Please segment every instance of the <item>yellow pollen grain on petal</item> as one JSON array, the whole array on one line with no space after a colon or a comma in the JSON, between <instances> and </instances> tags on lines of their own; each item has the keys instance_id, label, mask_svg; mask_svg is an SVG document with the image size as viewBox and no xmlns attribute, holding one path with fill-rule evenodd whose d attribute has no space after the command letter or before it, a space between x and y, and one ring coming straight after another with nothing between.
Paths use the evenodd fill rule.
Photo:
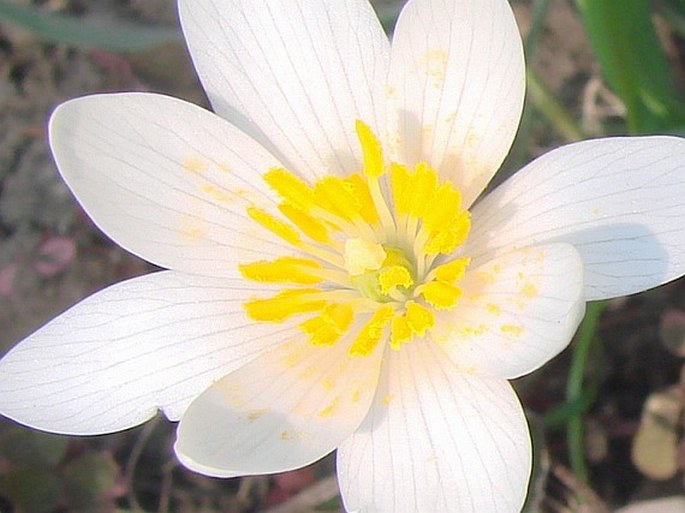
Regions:
<instances>
[{"instance_id":1,"label":"yellow pollen grain on petal","mask_svg":"<svg viewBox=\"0 0 685 513\"><path fill-rule=\"evenodd\" d=\"M327 304L322 310L320 315L312 318L300 324L300 328L310 337L310 343L316 346L327 346L332 345L347 331L353 320L354 315L353 308L348 304Z\"/></svg>"},{"instance_id":2,"label":"yellow pollen grain on petal","mask_svg":"<svg viewBox=\"0 0 685 513\"><path fill-rule=\"evenodd\" d=\"M183 168L193 173L201 174L209 168L209 162L205 159L199 156L195 155L190 155L183 158L181 164Z\"/></svg>"},{"instance_id":3,"label":"yellow pollen grain on petal","mask_svg":"<svg viewBox=\"0 0 685 513\"><path fill-rule=\"evenodd\" d=\"M326 243L330 242L328 230L323 224L303 210L289 203L283 203L277 207L283 215L306 235L311 239L317 242Z\"/></svg>"},{"instance_id":4,"label":"yellow pollen grain on petal","mask_svg":"<svg viewBox=\"0 0 685 513\"><path fill-rule=\"evenodd\" d=\"M393 317L391 324L390 347L395 350L399 350L402 343L404 343L411 339L412 335L412 330L409 326L406 316L402 315Z\"/></svg>"},{"instance_id":5,"label":"yellow pollen grain on petal","mask_svg":"<svg viewBox=\"0 0 685 513\"><path fill-rule=\"evenodd\" d=\"M433 269L433 273L436 279L450 283L454 283L463 277L471 259L467 257L455 259L440 265Z\"/></svg>"},{"instance_id":6,"label":"yellow pollen grain on petal","mask_svg":"<svg viewBox=\"0 0 685 513\"><path fill-rule=\"evenodd\" d=\"M248 216L261 226L289 243L298 246L301 242L299 235L291 226L265 211L255 207L248 207L247 212Z\"/></svg>"},{"instance_id":7,"label":"yellow pollen grain on petal","mask_svg":"<svg viewBox=\"0 0 685 513\"><path fill-rule=\"evenodd\" d=\"M538 290L536 286L534 284L530 283L525 283L520 289L520 291L526 299L531 299L535 298L538 294Z\"/></svg>"},{"instance_id":8,"label":"yellow pollen grain on petal","mask_svg":"<svg viewBox=\"0 0 685 513\"><path fill-rule=\"evenodd\" d=\"M381 144L372 131L370 127L360 120L356 120L355 124L355 128L362 152L362 165L365 176L372 178L380 177L385 171Z\"/></svg>"},{"instance_id":9,"label":"yellow pollen grain on petal","mask_svg":"<svg viewBox=\"0 0 685 513\"><path fill-rule=\"evenodd\" d=\"M433 281L425 284L420 287L420 293L426 302L437 309L449 309L455 306L462 294L461 289L450 283L443 281Z\"/></svg>"},{"instance_id":10,"label":"yellow pollen grain on petal","mask_svg":"<svg viewBox=\"0 0 685 513\"><path fill-rule=\"evenodd\" d=\"M278 283L315 284L321 282L323 279L315 274L310 274L307 270L321 269L321 265L314 260L290 257L282 257L271 261L259 261L246 264L240 264L238 267L243 277L255 281L267 283Z\"/></svg>"},{"instance_id":11,"label":"yellow pollen grain on petal","mask_svg":"<svg viewBox=\"0 0 685 513\"><path fill-rule=\"evenodd\" d=\"M329 417L333 415L337 409L339 403L340 397L336 396L329 405L317 412L317 417Z\"/></svg>"},{"instance_id":12,"label":"yellow pollen grain on petal","mask_svg":"<svg viewBox=\"0 0 685 513\"><path fill-rule=\"evenodd\" d=\"M345 268L351 276L358 276L367 272L380 269L387 256L386 252L381 244L361 238L350 238L345 241L344 256Z\"/></svg>"},{"instance_id":13,"label":"yellow pollen grain on petal","mask_svg":"<svg viewBox=\"0 0 685 513\"><path fill-rule=\"evenodd\" d=\"M321 310L326 304L324 300L316 299L316 294L321 292L317 289L289 289L281 292L270 298L249 300L243 304L248 316L253 320L259 321L280 322L294 315L308 313Z\"/></svg>"},{"instance_id":14,"label":"yellow pollen grain on petal","mask_svg":"<svg viewBox=\"0 0 685 513\"><path fill-rule=\"evenodd\" d=\"M407 288L411 287L414 283L410 273L406 267L399 265L394 265L385 268L378 274L378 282L382 293L387 294L394 287L401 286Z\"/></svg>"},{"instance_id":15,"label":"yellow pollen grain on petal","mask_svg":"<svg viewBox=\"0 0 685 513\"><path fill-rule=\"evenodd\" d=\"M501 308L497 305L493 303L486 303L486 308L488 312L494 315L500 315L501 311Z\"/></svg>"},{"instance_id":16,"label":"yellow pollen grain on petal","mask_svg":"<svg viewBox=\"0 0 685 513\"><path fill-rule=\"evenodd\" d=\"M426 331L434 326L434 317L432 312L427 308L414 301L408 301L406 304L406 317L408 325L412 331L414 333L421 337L425 335Z\"/></svg>"},{"instance_id":17,"label":"yellow pollen grain on petal","mask_svg":"<svg viewBox=\"0 0 685 513\"><path fill-rule=\"evenodd\" d=\"M373 313L371 317L361 329L359 333L354 340L348 352L350 356L366 356L372 353L374 349L378 344L386 327L393 316L394 310L391 305L385 305L380 307Z\"/></svg>"},{"instance_id":18,"label":"yellow pollen grain on petal","mask_svg":"<svg viewBox=\"0 0 685 513\"><path fill-rule=\"evenodd\" d=\"M499 328L502 333L516 337L520 336L523 333L524 329L522 326L516 325L501 325Z\"/></svg>"},{"instance_id":19,"label":"yellow pollen grain on petal","mask_svg":"<svg viewBox=\"0 0 685 513\"><path fill-rule=\"evenodd\" d=\"M272 168L263 175L263 179L269 186L273 190L283 198L287 202L301 209L306 211L314 205L314 193L311 187L304 181L290 172L282 168Z\"/></svg>"}]
</instances>

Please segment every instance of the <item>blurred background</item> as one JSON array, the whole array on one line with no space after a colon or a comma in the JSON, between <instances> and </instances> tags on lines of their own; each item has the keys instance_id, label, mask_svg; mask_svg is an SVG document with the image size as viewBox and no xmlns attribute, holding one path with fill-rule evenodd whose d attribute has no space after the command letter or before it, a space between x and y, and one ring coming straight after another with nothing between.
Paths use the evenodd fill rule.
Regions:
<instances>
[{"instance_id":1,"label":"blurred background","mask_svg":"<svg viewBox=\"0 0 685 513\"><path fill-rule=\"evenodd\" d=\"M57 104L75 96L104 91L157 91L208 105L186 52L178 24L174 0L0 0L0 353L85 296L112 283L153 270L151 266L117 248L93 226L58 177L46 143L46 118ZM526 511L604 513L639 500L684 494L685 446L683 439L685 328L685 282L681 281L632 297L592 306L574 344L545 368L515 383L529 414L536 450L536 467ZM528 97L519 135L496 183L544 151L575 140L612 134L685 133L685 0L511 0L524 39L528 65ZM145 512L212 513L340 511L332 457L307 468L282 475L223 480L201 477L180 467L173 456L174 425L161 418L131 431L102 437L72 438L33 432L0 418L0 513ZM373 3L386 29L391 31L402 0L377 0ZM685 502L671 512L685 512Z\"/></svg>"}]
</instances>

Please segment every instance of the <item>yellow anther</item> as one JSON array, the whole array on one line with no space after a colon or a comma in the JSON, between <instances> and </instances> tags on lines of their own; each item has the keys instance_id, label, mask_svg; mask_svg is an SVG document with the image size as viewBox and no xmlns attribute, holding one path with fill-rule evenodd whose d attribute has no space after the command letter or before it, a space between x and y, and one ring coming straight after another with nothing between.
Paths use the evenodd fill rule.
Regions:
<instances>
[{"instance_id":1,"label":"yellow anther","mask_svg":"<svg viewBox=\"0 0 685 513\"><path fill-rule=\"evenodd\" d=\"M346 240L345 244L344 253L345 268L351 276L357 276L370 271L374 271L380 269L387 255L381 244L361 238L351 238Z\"/></svg>"},{"instance_id":2,"label":"yellow anther","mask_svg":"<svg viewBox=\"0 0 685 513\"><path fill-rule=\"evenodd\" d=\"M361 207L359 199L355 194L353 185L345 180L335 177L328 176L316 182L314 186L315 200L316 204L325 210L345 220L349 221L359 215Z\"/></svg>"},{"instance_id":3,"label":"yellow anther","mask_svg":"<svg viewBox=\"0 0 685 513\"><path fill-rule=\"evenodd\" d=\"M433 206L430 202L437 190L437 174L426 164L421 162L416 165L414 170L409 176L408 193L410 193L408 214L415 217L421 217L426 210L430 210Z\"/></svg>"},{"instance_id":4,"label":"yellow anther","mask_svg":"<svg viewBox=\"0 0 685 513\"><path fill-rule=\"evenodd\" d=\"M354 314L353 309L349 304L328 304L324 308L319 316L314 317L300 324L301 329L310 336L310 342L314 345L333 345L347 330L352 323Z\"/></svg>"},{"instance_id":5,"label":"yellow anther","mask_svg":"<svg viewBox=\"0 0 685 513\"><path fill-rule=\"evenodd\" d=\"M250 300L243 304L248 315L251 319L259 321L280 322L291 316L321 310L326 304L324 300L316 299L316 294L320 292L318 289L290 289L281 292L270 298Z\"/></svg>"},{"instance_id":6,"label":"yellow anther","mask_svg":"<svg viewBox=\"0 0 685 513\"><path fill-rule=\"evenodd\" d=\"M381 145L368 125L357 119L355 126L356 132L360 143L362 152L362 159L363 171L365 175L370 178L377 178L384 174L385 170L384 165Z\"/></svg>"},{"instance_id":7,"label":"yellow anther","mask_svg":"<svg viewBox=\"0 0 685 513\"><path fill-rule=\"evenodd\" d=\"M319 221L303 210L289 203L282 203L278 208L285 217L289 220L306 235L313 240L324 244L330 241L327 228Z\"/></svg>"},{"instance_id":8,"label":"yellow anther","mask_svg":"<svg viewBox=\"0 0 685 513\"><path fill-rule=\"evenodd\" d=\"M247 207L247 214L258 224L289 243L296 246L300 245L301 241L299 235L291 226L265 211L255 207Z\"/></svg>"},{"instance_id":9,"label":"yellow anther","mask_svg":"<svg viewBox=\"0 0 685 513\"><path fill-rule=\"evenodd\" d=\"M410 340L413 333L407 322L407 318L403 315L401 316L394 316L391 322L390 347L393 349L398 350L401 344Z\"/></svg>"},{"instance_id":10,"label":"yellow anther","mask_svg":"<svg viewBox=\"0 0 685 513\"><path fill-rule=\"evenodd\" d=\"M385 305L380 307L374 312L369 320L361 329L350 347L349 352L349 356L367 356L372 352L379 342L385 329L392 318L394 310L391 305Z\"/></svg>"},{"instance_id":11,"label":"yellow anther","mask_svg":"<svg viewBox=\"0 0 685 513\"><path fill-rule=\"evenodd\" d=\"M414 283L410 273L406 267L399 265L392 265L394 266L385 267L379 272L378 279L378 283L382 294L387 294L394 287L401 286L407 288L411 287Z\"/></svg>"},{"instance_id":12,"label":"yellow anther","mask_svg":"<svg viewBox=\"0 0 685 513\"><path fill-rule=\"evenodd\" d=\"M427 330L433 327L434 323L434 318L433 314L430 310L414 301L408 301L406 304L406 314L407 323L412 332L420 337L424 336Z\"/></svg>"},{"instance_id":13,"label":"yellow anther","mask_svg":"<svg viewBox=\"0 0 685 513\"><path fill-rule=\"evenodd\" d=\"M359 211L364 221L372 225L378 222L379 218L376 208L367 183L359 174L352 174L344 180L349 183L353 189L353 193L359 204Z\"/></svg>"},{"instance_id":14,"label":"yellow anther","mask_svg":"<svg viewBox=\"0 0 685 513\"><path fill-rule=\"evenodd\" d=\"M462 278L470 262L470 258L462 257L448 262L434 268L432 273L437 280L444 281L450 283L454 283Z\"/></svg>"},{"instance_id":15,"label":"yellow anther","mask_svg":"<svg viewBox=\"0 0 685 513\"><path fill-rule=\"evenodd\" d=\"M460 209L461 201L461 194L454 188L450 182L445 182L438 187L434 195L429 202L429 207L424 212L422 220L424 226L432 232L435 232L453 221L461 211Z\"/></svg>"},{"instance_id":16,"label":"yellow anther","mask_svg":"<svg viewBox=\"0 0 685 513\"><path fill-rule=\"evenodd\" d=\"M259 261L246 264L240 264L238 267L243 277L255 281L269 283L281 283L314 284L318 283L323 280L318 276L307 271L320 269L321 265L312 260L289 257L283 257L270 261Z\"/></svg>"},{"instance_id":17,"label":"yellow anther","mask_svg":"<svg viewBox=\"0 0 685 513\"><path fill-rule=\"evenodd\" d=\"M437 309L448 309L454 307L461 296L462 292L459 288L452 284L442 281L434 281L423 284L419 289L420 293L426 302Z\"/></svg>"},{"instance_id":18,"label":"yellow anther","mask_svg":"<svg viewBox=\"0 0 685 513\"><path fill-rule=\"evenodd\" d=\"M433 233L424 247L424 252L430 255L439 253L448 254L453 251L465 241L470 229L470 214L464 210L447 226Z\"/></svg>"},{"instance_id":19,"label":"yellow anther","mask_svg":"<svg viewBox=\"0 0 685 513\"><path fill-rule=\"evenodd\" d=\"M393 163L390 167L390 181L393 200L396 213L401 214L407 214L409 211L412 192L409 187L409 182L410 182L408 169L404 165Z\"/></svg>"},{"instance_id":20,"label":"yellow anther","mask_svg":"<svg viewBox=\"0 0 685 513\"><path fill-rule=\"evenodd\" d=\"M264 181L287 202L305 211L309 209L314 203L314 194L312 188L305 182L287 170L280 168L273 168L263 175Z\"/></svg>"}]
</instances>

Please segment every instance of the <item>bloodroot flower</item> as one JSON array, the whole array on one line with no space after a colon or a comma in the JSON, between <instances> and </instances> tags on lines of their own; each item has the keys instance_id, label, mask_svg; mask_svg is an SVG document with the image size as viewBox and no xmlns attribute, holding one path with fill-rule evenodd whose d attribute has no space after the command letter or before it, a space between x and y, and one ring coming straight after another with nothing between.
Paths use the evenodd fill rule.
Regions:
<instances>
[{"instance_id":1,"label":"bloodroot flower","mask_svg":"<svg viewBox=\"0 0 685 513\"><path fill-rule=\"evenodd\" d=\"M146 93L104 94L75 99L58 107L50 120L50 144L61 174L84 209L101 229L125 249L168 270L122 282L89 297L17 345L0 363L0 412L36 429L73 434L99 434L144 423L160 409L172 420L180 420L175 451L185 466L207 475L229 477L285 471L306 465L337 449L337 470L346 509L364 512L515 512L523 505L531 466L530 438L522 408L508 381L535 370L567 346L583 314L585 302L633 293L661 284L685 272L685 141L669 137L599 139L562 147L536 160L490 194L479 197L509 149L519 121L524 94L522 43L506 0L410 0L402 12L390 45L367 0L180 0L180 16L192 57L216 114L170 97Z\"/></svg>"}]
</instances>

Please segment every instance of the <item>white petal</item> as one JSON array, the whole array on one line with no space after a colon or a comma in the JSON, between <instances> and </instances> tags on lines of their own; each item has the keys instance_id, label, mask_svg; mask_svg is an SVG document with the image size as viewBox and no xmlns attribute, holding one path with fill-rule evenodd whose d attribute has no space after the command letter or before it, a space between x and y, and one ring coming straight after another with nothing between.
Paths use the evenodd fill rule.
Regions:
<instances>
[{"instance_id":1,"label":"white petal","mask_svg":"<svg viewBox=\"0 0 685 513\"><path fill-rule=\"evenodd\" d=\"M282 244L246 216L246 208L251 205L273 205L268 188L259 175L279 163L268 152L238 130L212 113L180 100L153 94L131 93L125 94L91 96L70 101L57 108L50 121L50 143L60 171L79 201L101 229L124 248L160 266L199 274L229 276L235 274L235 263L264 258L264 254L283 254Z\"/></svg>"},{"instance_id":2,"label":"white petal","mask_svg":"<svg viewBox=\"0 0 685 513\"><path fill-rule=\"evenodd\" d=\"M685 215L685 140L672 137L639 137L590 140L565 146L544 155L531 163L478 204L472 212L472 230L465 251L480 261L491 257L494 252L545 242L561 241L573 244L581 254L585 265L585 295L588 300L603 299L630 294L656 286L682 275L685 271L685 231L682 226Z\"/></svg>"},{"instance_id":3,"label":"white petal","mask_svg":"<svg viewBox=\"0 0 685 513\"><path fill-rule=\"evenodd\" d=\"M434 338L462 371L496 376L511 379L533 371L555 356L567 346L584 314L585 304L583 293L583 263L577 251L569 244L551 244L544 246L528 248L504 255L469 271L459 285L463 292L456 310L445 314L440 331L434 329Z\"/></svg>"},{"instance_id":4,"label":"white petal","mask_svg":"<svg viewBox=\"0 0 685 513\"><path fill-rule=\"evenodd\" d=\"M352 437L338 449L338 476L346 510L367 513L448 513L519 512L524 500L531 467L531 444L523 411L511 387L505 380L468 375L458 371L435 344L414 342L404 346L398 353L391 350L371 412Z\"/></svg>"},{"instance_id":5,"label":"white petal","mask_svg":"<svg viewBox=\"0 0 685 513\"><path fill-rule=\"evenodd\" d=\"M382 89L387 71L389 43L367 0L281 0L274 2L247 0L187 0L179 2L182 25L195 66L216 112L239 126L277 154L295 171L315 177L329 172L349 174L358 168L358 144L354 131L354 119L361 119L373 128L383 126L382 110L376 98Z\"/></svg>"},{"instance_id":6,"label":"white petal","mask_svg":"<svg viewBox=\"0 0 685 513\"><path fill-rule=\"evenodd\" d=\"M262 289L261 285L197 277L174 272L160 272L123 282L106 289L81 302L20 343L0 361L0 413L24 424L47 431L72 434L98 434L124 429L141 423L155 415L159 407L173 420L178 419L192 399L214 381L255 357L261 352L291 337L295 329L287 324L254 323L244 314L242 303Z\"/></svg>"},{"instance_id":7,"label":"white petal","mask_svg":"<svg viewBox=\"0 0 685 513\"><path fill-rule=\"evenodd\" d=\"M376 389L382 352L380 347L367 357L351 357L347 355L347 345L340 341L333 347L315 347L299 337L244 366L216 383L191 404L179 426L176 450L180 460L191 469L213 476L232 477L240 475L273 473L301 467L319 459L330 452L353 432L367 414Z\"/></svg>"},{"instance_id":8,"label":"white petal","mask_svg":"<svg viewBox=\"0 0 685 513\"><path fill-rule=\"evenodd\" d=\"M509 3L505 0L410 0L400 15L392 44L388 97L394 112L389 113L389 140L396 159L410 165L420 161L427 162L461 189L467 207L477 197L497 170L509 150L519 123L525 91L525 70L521 40Z\"/></svg>"}]
</instances>

